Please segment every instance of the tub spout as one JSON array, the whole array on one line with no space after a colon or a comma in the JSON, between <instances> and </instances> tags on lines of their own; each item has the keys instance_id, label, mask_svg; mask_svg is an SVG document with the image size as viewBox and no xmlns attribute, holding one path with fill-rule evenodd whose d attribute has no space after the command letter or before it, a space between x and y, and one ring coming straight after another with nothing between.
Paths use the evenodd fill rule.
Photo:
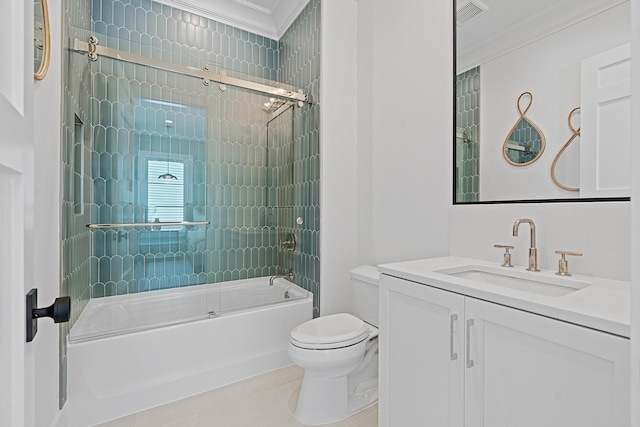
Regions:
<instances>
[{"instance_id":1,"label":"tub spout","mask_svg":"<svg viewBox=\"0 0 640 427\"><path fill-rule=\"evenodd\" d=\"M287 274L275 275L271 276L269 280L269 286L273 286L274 280L278 278L285 278L289 280L289 281L293 281L293 280L295 276L293 269L290 269Z\"/></svg>"}]
</instances>

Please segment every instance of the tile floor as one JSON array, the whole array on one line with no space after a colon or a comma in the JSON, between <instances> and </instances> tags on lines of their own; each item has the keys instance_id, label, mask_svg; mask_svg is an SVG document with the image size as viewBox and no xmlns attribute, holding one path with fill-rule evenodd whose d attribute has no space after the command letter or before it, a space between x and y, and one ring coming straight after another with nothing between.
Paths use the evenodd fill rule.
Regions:
<instances>
[{"instance_id":1,"label":"tile floor","mask_svg":"<svg viewBox=\"0 0 640 427\"><path fill-rule=\"evenodd\" d=\"M293 418L293 412L302 381L303 370L294 365L218 389L169 404L132 415L100 425L100 427L248 427L290 427L303 426ZM327 425L333 427L378 427L377 404L345 420Z\"/></svg>"}]
</instances>

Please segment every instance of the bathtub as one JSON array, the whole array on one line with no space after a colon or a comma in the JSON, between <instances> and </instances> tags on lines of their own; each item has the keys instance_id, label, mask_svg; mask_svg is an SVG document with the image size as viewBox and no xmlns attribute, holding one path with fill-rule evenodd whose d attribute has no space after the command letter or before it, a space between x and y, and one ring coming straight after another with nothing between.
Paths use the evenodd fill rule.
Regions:
<instances>
[{"instance_id":1,"label":"bathtub","mask_svg":"<svg viewBox=\"0 0 640 427\"><path fill-rule=\"evenodd\" d=\"M69 334L67 352L67 412L70 427L91 426L194 395L276 369L290 365L287 349L291 328L312 318L312 295L284 279L278 279L269 287L268 278L252 279L96 299L90 301Z\"/></svg>"}]
</instances>

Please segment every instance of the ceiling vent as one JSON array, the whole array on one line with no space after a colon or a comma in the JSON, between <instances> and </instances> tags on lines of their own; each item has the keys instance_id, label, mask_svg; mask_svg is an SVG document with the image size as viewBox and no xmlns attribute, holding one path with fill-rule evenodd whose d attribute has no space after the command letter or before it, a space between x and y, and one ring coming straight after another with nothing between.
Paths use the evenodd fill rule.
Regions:
<instances>
[{"instance_id":1,"label":"ceiling vent","mask_svg":"<svg viewBox=\"0 0 640 427\"><path fill-rule=\"evenodd\" d=\"M488 10L489 8L487 5L478 0L470 0L466 1L461 1L457 7L456 16L456 20L458 25L462 25L477 17Z\"/></svg>"}]
</instances>

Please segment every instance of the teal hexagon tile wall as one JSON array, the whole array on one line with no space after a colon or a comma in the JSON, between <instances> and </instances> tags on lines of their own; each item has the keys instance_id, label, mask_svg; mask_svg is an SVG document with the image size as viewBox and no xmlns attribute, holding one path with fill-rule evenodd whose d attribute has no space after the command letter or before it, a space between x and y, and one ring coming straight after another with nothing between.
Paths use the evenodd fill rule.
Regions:
<instances>
[{"instance_id":1,"label":"teal hexagon tile wall","mask_svg":"<svg viewBox=\"0 0 640 427\"><path fill-rule=\"evenodd\" d=\"M456 202L471 202L479 200L479 148L480 82L480 67L476 67L458 75L456 79L456 172Z\"/></svg>"},{"instance_id":2,"label":"teal hexagon tile wall","mask_svg":"<svg viewBox=\"0 0 640 427\"><path fill-rule=\"evenodd\" d=\"M65 85L65 115L63 128L68 142L63 150L64 223L63 254L63 286L70 290L74 303L98 297L254 277L267 276L292 267L297 272L295 282L316 294L314 305L318 311L319 270L318 245L319 219L319 0L311 1L279 42L155 2L131 0L93 0L89 14L86 3L75 5L65 28L69 36L85 40L90 31L99 38L100 44L173 63L198 67L208 66L251 81L273 84L276 80L309 93L312 103L294 109L286 122L263 111L267 96L232 87L223 92L216 86L204 87L199 79L105 58L89 64L84 55L67 51L67 61L73 68ZM177 214L185 221L211 221L211 226L165 228L161 230L144 228L87 231L86 223L145 222L165 219ZM300 246L294 253L283 253L278 243L288 231L298 234ZM72 213L77 206L78 176L83 187L82 215ZM166 183L149 172L155 167L176 176ZM74 169L73 152L83 153L84 165L81 173ZM72 141L78 130L73 123L77 115L85 139ZM269 180L292 168L286 182ZM270 149L290 154L279 158L269 157ZM161 197L173 191L181 201ZM281 52L287 52L287 61L281 61Z\"/></svg>"},{"instance_id":3,"label":"teal hexagon tile wall","mask_svg":"<svg viewBox=\"0 0 640 427\"><path fill-rule=\"evenodd\" d=\"M319 315L319 300L318 296L320 280L319 245L320 185L320 152L319 129L320 107L319 91L320 85L320 15L321 1L311 0L281 38L279 43L280 55L280 80L292 86L302 88L312 101L304 107L293 110L292 155L288 160L291 165L291 180L283 189L287 195L287 201L281 205L278 226L278 234L282 240L289 232L297 235L298 249L292 253L282 251L280 264L287 270L292 268L297 274L295 282L314 293L314 315Z\"/></svg>"}]
</instances>

